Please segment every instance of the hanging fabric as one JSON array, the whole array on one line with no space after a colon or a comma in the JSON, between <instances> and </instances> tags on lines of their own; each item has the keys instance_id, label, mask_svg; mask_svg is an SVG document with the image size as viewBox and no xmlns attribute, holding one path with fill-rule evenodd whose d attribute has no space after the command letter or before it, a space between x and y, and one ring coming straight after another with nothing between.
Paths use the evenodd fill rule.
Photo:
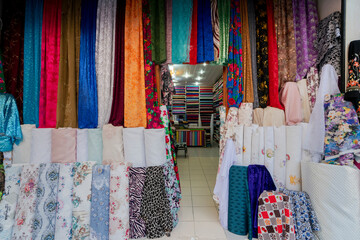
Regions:
<instances>
[{"instance_id":1,"label":"hanging fabric","mask_svg":"<svg viewBox=\"0 0 360 240\"><path fill-rule=\"evenodd\" d=\"M303 115L302 108L301 97L297 83L293 82L286 82L280 92L280 100L283 106L284 106L286 125L295 125L302 122L303 120Z\"/></svg>"},{"instance_id":2,"label":"hanging fabric","mask_svg":"<svg viewBox=\"0 0 360 240\"><path fill-rule=\"evenodd\" d=\"M251 73L253 88L253 107L258 109L259 105L258 88L257 72L256 41L256 23L255 10L254 1L252 0L247 0L248 12L248 20L250 48L249 53L244 52L246 53L244 54L252 54L250 55L251 63Z\"/></svg>"},{"instance_id":3,"label":"hanging fabric","mask_svg":"<svg viewBox=\"0 0 360 240\"><path fill-rule=\"evenodd\" d=\"M218 8L219 20L220 38L219 62L219 64L226 64L228 60L229 46L229 41L230 21L230 9L231 5L230 0L218 0Z\"/></svg>"},{"instance_id":4,"label":"hanging fabric","mask_svg":"<svg viewBox=\"0 0 360 240\"><path fill-rule=\"evenodd\" d=\"M274 166L273 179L277 187L285 187L286 183L286 128L285 126L282 126L278 127L274 127L274 137L275 145L274 162Z\"/></svg>"},{"instance_id":5,"label":"hanging fabric","mask_svg":"<svg viewBox=\"0 0 360 240\"><path fill-rule=\"evenodd\" d=\"M25 0L16 0L12 1L7 1L3 3L2 22L1 38L2 48L2 59L6 88L7 92L13 95L16 101L17 106L19 110L20 122L23 123L23 80L24 68L23 70L24 62L24 42L25 8Z\"/></svg>"},{"instance_id":6,"label":"hanging fabric","mask_svg":"<svg viewBox=\"0 0 360 240\"><path fill-rule=\"evenodd\" d=\"M32 129L35 128L35 125L27 124L23 124L25 125L21 125L21 133L22 131L23 138L22 142L18 145L14 145L13 148L13 164L29 164L30 162L31 145L32 135Z\"/></svg>"},{"instance_id":7,"label":"hanging fabric","mask_svg":"<svg viewBox=\"0 0 360 240\"><path fill-rule=\"evenodd\" d=\"M43 26L42 27L41 66L40 100L39 101L39 127L48 127L52 128L56 127L56 116L57 102L58 88L59 68L60 48L61 26L61 0L44 0Z\"/></svg>"},{"instance_id":8,"label":"hanging fabric","mask_svg":"<svg viewBox=\"0 0 360 240\"><path fill-rule=\"evenodd\" d=\"M81 2L81 1L62 0L62 7L61 30L59 74L57 108L57 113L56 117L57 121L56 127L68 127L77 128L78 124L78 120L77 116L78 112L77 105L78 100L79 76L80 45Z\"/></svg>"},{"instance_id":9,"label":"hanging fabric","mask_svg":"<svg viewBox=\"0 0 360 240\"><path fill-rule=\"evenodd\" d=\"M298 146L300 145L302 146L301 142L302 136L302 126L298 125L294 126L286 126L286 152L287 156L286 163L286 180L285 187L290 190L294 190L301 191L301 168L302 152L302 148Z\"/></svg>"},{"instance_id":10,"label":"hanging fabric","mask_svg":"<svg viewBox=\"0 0 360 240\"><path fill-rule=\"evenodd\" d=\"M197 53L198 41L197 43L198 37L197 39L198 32L197 34L198 28L198 0L193 0L193 7L192 16L191 29L190 40L189 59L189 63L193 65L196 65L197 63Z\"/></svg>"},{"instance_id":11,"label":"hanging fabric","mask_svg":"<svg viewBox=\"0 0 360 240\"><path fill-rule=\"evenodd\" d=\"M88 161L88 129L77 129L77 134L76 152L77 150L76 156L76 160L77 162L81 162Z\"/></svg>"},{"instance_id":12,"label":"hanging fabric","mask_svg":"<svg viewBox=\"0 0 360 240\"><path fill-rule=\"evenodd\" d=\"M103 153L102 159L102 163L103 165L122 162L125 162L124 152L123 131L123 127L117 127L111 125L111 124L107 124L103 126L102 133L102 140L103 148L102 155Z\"/></svg>"},{"instance_id":13,"label":"hanging fabric","mask_svg":"<svg viewBox=\"0 0 360 240\"><path fill-rule=\"evenodd\" d=\"M212 28L213 38L214 46L213 44L214 50L214 61L217 62L218 62L219 58L220 44L220 36L219 21L218 4L218 0L211 0L211 18Z\"/></svg>"},{"instance_id":14,"label":"hanging fabric","mask_svg":"<svg viewBox=\"0 0 360 240\"><path fill-rule=\"evenodd\" d=\"M161 88L162 98L163 104L167 106L172 105L173 97L174 94L176 94L174 84L172 80L171 73L170 73L168 65L162 65L161 68Z\"/></svg>"},{"instance_id":15,"label":"hanging fabric","mask_svg":"<svg viewBox=\"0 0 360 240\"><path fill-rule=\"evenodd\" d=\"M51 161L51 153L52 129L50 128L38 129L40 128L33 128L31 134L31 145L30 162L31 164L38 163L50 163Z\"/></svg>"},{"instance_id":16,"label":"hanging fabric","mask_svg":"<svg viewBox=\"0 0 360 240\"><path fill-rule=\"evenodd\" d=\"M98 125L98 105L97 89L95 65L95 48L96 28L97 0L89 0L87 1L82 1L81 10L81 25L80 48L79 80L78 115L78 124L79 128L96 128Z\"/></svg>"},{"instance_id":17,"label":"hanging fabric","mask_svg":"<svg viewBox=\"0 0 360 240\"><path fill-rule=\"evenodd\" d=\"M51 137L51 162L56 163L65 163L76 162L76 155L77 151L76 146L77 129L73 128L60 128L58 129L50 129L52 130ZM63 150L66 149L66 151Z\"/></svg>"},{"instance_id":18,"label":"hanging fabric","mask_svg":"<svg viewBox=\"0 0 360 240\"><path fill-rule=\"evenodd\" d=\"M157 166L165 164L167 159L166 154L166 144L165 139L166 135L165 132L165 128L161 128L163 129L145 129L144 131L145 147L146 165L147 167L152 166Z\"/></svg>"},{"instance_id":19,"label":"hanging fabric","mask_svg":"<svg viewBox=\"0 0 360 240\"><path fill-rule=\"evenodd\" d=\"M210 61L208 62L214 61L214 48L212 28L211 19L211 0L198 0L198 12L197 17L198 15L197 44L197 63L205 62Z\"/></svg>"},{"instance_id":20,"label":"hanging fabric","mask_svg":"<svg viewBox=\"0 0 360 240\"><path fill-rule=\"evenodd\" d=\"M6 86L5 81L3 68L2 59L1 55L2 55L0 51L0 93L6 93Z\"/></svg>"},{"instance_id":21,"label":"hanging fabric","mask_svg":"<svg viewBox=\"0 0 360 240\"><path fill-rule=\"evenodd\" d=\"M228 103L229 107L239 107L242 101L244 96L243 82L243 76L242 53L242 40L241 29L240 6L240 1L231 0L231 17L230 22L229 45L229 53L227 77L227 82L226 86L228 90Z\"/></svg>"},{"instance_id":22,"label":"hanging fabric","mask_svg":"<svg viewBox=\"0 0 360 240\"><path fill-rule=\"evenodd\" d=\"M24 87L23 96L23 119L25 124L34 124L39 125L39 97L40 89L41 67L41 46L43 11L43 0L26 0L24 39L24 78L23 89Z\"/></svg>"},{"instance_id":23,"label":"hanging fabric","mask_svg":"<svg viewBox=\"0 0 360 240\"><path fill-rule=\"evenodd\" d=\"M317 38L317 28L318 20L317 5L315 0L292 0L293 10L293 18L295 30L296 56L297 64L296 81L300 80L305 77L306 74L310 67L314 66L316 62L317 56L317 52L315 46Z\"/></svg>"},{"instance_id":24,"label":"hanging fabric","mask_svg":"<svg viewBox=\"0 0 360 240\"><path fill-rule=\"evenodd\" d=\"M95 163L100 164L102 163L103 151L102 129L88 129L88 142L87 140L88 146L88 161L97 162Z\"/></svg>"},{"instance_id":25,"label":"hanging fabric","mask_svg":"<svg viewBox=\"0 0 360 240\"><path fill-rule=\"evenodd\" d=\"M267 21L268 23L267 17L267 13L266 0L258 0L255 5L256 25L256 33L257 31L256 40L256 48L257 70L257 78L258 83L257 85L258 89L259 107L265 108L267 105L269 93L269 81L268 58L268 40Z\"/></svg>"},{"instance_id":26,"label":"hanging fabric","mask_svg":"<svg viewBox=\"0 0 360 240\"><path fill-rule=\"evenodd\" d=\"M151 36L149 41L151 44L152 58L149 59L156 64L160 64L166 61L167 56L166 47L166 23L165 14L166 16L165 7L165 0L149 0L150 10L150 20L144 26L151 22ZM147 38L144 34L144 39Z\"/></svg>"},{"instance_id":27,"label":"hanging fabric","mask_svg":"<svg viewBox=\"0 0 360 240\"><path fill-rule=\"evenodd\" d=\"M172 0L172 63L179 64L183 63L188 61L189 51L189 44L191 28L191 21L192 11L193 5L192 0L186 0L180 1Z\"/></svg>"},{"instance_id":28,"label":"hanging fabric","mask_svg":"<svg viewBox=\"0 0 360 240\"><path fill-rule=\"evenodd\" d=\"M316 67L311 67L308 73L307 74L306 80L307 84L307 87L308 99L309 97L311 112L314 107L316 100L316 94L318 90L320 81L318 71Z\"/></svg>"},{"instance_id":29,"label":"hanging fabric","mask_svg":"<svg viewBox=\"0 0 360 240\"><path fill-rule=\"evenodd\" d=\"M124 100L125 106L125 127L146 127L147 123L146 115L145 90L144 55L143 48L143 39L142 8L142 1L140 0L130 1L132 0L126 0L125 23L125 79L125 96ZM134 107L134 103L136 103L136 107Z\"/></svg>"},{"instance_id":30,"label":"hanging fabric","mask_svg":"<svg viewBox=\"0 0 360 240\"><path fill-rule=\"evenodd\" d=\"M172 63L172 0L168 1L165 1L166 11L166 50L166 54L167 58L165 63L169 64Z\"/></svg>"},{"instance_id":31,"label":"hanging fabric","mask_svg":"<svg viewBox=\"0 0 360 240\"><path fill-rule=\"evenodd\" d=\"M143 25L144 47L144 55L145 77L145 86L147 122L147 128L161 128L160 111L158 104L158 99L156 87L155 82L155 65L152 61L152 56L153 54L151 46L153 46L152 37L152 25L157 23L152 21L150 13L151 7L148 0L143 0L142 4L143 12ZM157 39L154 40L157 41Z\"/></svg>"},{"instance_id":32,"label":"hanging fabric","mask_svg":"<svg viewBox=\"0 0 360 240\"><path fill-rule=\"evenodd\" d=\"M274 16L276 35L277 44L278 62L278 66L279 88L281 88L285 82L291 81L295 81L296 58L297 58L296 52L295 37L294 26L292 1L288 0L274 0Z\"/></svg>"},{"instance_id":33,"label":"hanging fabric","mask_svg":"<svg viewBox=\"0 0 360 240\"><path fill-rule=\"evenodd\" d=\"M146 167L146 160L145 145L144 128L140 127L138 128L126 128L123 130L124 148L125 162L127 162L131 163L133 167Z\"/></svg>"},{"instance_id":34,"label":"hanging fabric","mask_svg":"<svg viewBox=\"0 0 360 240\"><path fill-rule=\"evenodd\" d=\"M360 117L360 107L359 109L360 103L360 64L359 66L360 58L360 40L356 40L358 41L354 41L350 42L349 46L348 55L348 63L349 67L348 68L349 78L347 82L346 90L345 97L344 95L345 100L352 102L359 117Z\"/></svg>"},{"instance_id":35,"label":"hanging fabric","mask_svg":"<svg viewBox=\"0 0 360 240\"><path fill-rule=\"evenodd\" d=\"M117 1L116 21L115 26L115 45L114 68L114 79L113 94L111 112L109 123L115 126L124 126L124 76L125 72L124 63L124 49L125 38L124 40L125 34L124 30L125 28L125 13L126 1Z\"/></svg>"}]
</instances>

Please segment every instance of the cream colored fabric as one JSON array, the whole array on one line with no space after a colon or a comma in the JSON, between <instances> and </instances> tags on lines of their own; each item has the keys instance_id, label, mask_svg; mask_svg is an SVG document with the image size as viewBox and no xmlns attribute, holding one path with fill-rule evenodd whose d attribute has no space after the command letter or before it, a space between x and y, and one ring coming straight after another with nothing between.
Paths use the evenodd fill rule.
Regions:
<instances>
[{"instance_id":1,"label":"cream colored fabric","mask_svg":"<svg viewBox=\"0 0 360 240\"><path fill-rule=\"evenodd\" d=\"M297 82L297 84L301 98L302 107L303 121L307 123L309 122L311 112L310 108L310 104L308 96L307 89L306 79L304 79L302 80Z\"/></svg>"},{"instance_id":2,"label":"cream colored fabric","mask_svg":"<svg viewBox=\"0 0 360 240\"><path fill-rule=\"evenodd\" d=\"M274 126L278 127L284 125L285 125L285 115L283 110L276 108L271 107L267 107L264 109L263 124L264 127L269 126Z\"/></svg>"},{"instance_id":3,"label":"cream colored fabric","mask_svg":"<svg viewBox=\"0 0 360 240\"><path fill-rule=\"evenodd\" d=\"M104 124L102 131L103 153L103 157L102 162L104 165L114 163L125 162L124 152L123 135L123 127L116 127L111 124L106 124L105 126Z\"/></svg>"},{"instance_id":4,"label":"cream colored fabric","mask_svg":"<svg viewBox=\"0 0 360 240\"><path fill-rule=\"evenodd\" d=\"M262 125L263 127L264 113L264 109L262 108L257 108L253 110L253 124L256 124L261 127Z\"/></svg>"}]
</instances>

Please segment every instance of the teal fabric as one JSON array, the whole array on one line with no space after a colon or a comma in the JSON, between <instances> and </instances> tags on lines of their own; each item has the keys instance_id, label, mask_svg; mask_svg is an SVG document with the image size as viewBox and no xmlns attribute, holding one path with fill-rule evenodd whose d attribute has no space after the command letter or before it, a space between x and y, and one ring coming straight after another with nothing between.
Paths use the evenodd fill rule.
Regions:
<instances>
[{"instance_id":1,"label":"teal fabric","mask_svg":"<svg viewBox=\"0 0 360 240\"><path fill-rule=\"evenodd\" d=\"M88 129L88 161L93 161L97 163L98 164L102 164L103 148L102 133L102 129Z\"/></svg>"},{"instance_id":2,"label":"teal fabric","mask_svg":"<svg viewBox=\"0 0 360 240\"><path fill-rule=\"evenodd\" d=\"M249 234L249 239L251 240L252 238L251 217L250 200L247 176L247 167L243 166L231 166L229 173L229 194L228 217L228 230L233 233L239 235L245 235Z\"/></svg>"}]
</instances>

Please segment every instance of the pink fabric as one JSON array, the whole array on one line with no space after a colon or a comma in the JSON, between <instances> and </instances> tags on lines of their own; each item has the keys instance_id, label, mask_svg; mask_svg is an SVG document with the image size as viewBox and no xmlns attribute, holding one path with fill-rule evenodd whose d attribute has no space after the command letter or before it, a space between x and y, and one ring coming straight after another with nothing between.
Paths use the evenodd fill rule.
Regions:
<instances>
[{"instance_id":1,"label":"pink fabric","mask_svg":"<svg viewBox=\"0 0 360 240\"><path fill-rule=\"evenodd\" d=\"M62 128L58 129L52 129L52 134L51 139L52 137L51 156L51 162L56 163L67 163L76 162L76 153L77 133L77 129L69 128Z\"/></svg>"},{"instance_id":2,"label":"pink fabric","mask_svg":"<svg viewBox=\"0 0 360 240\"><path fill-rule=\"evenodd\" d=\"M298 123L302 122L303 117L302 113L302 109L301 96L298 88L296 82L286 82L280 92L280 101L283 105L285 108L285 117L286 125L294 125Z\"/></svg>"},{"instance_id":3,"label":"pink fabric","mask_svg":"<svg viewBox=\"0 0 360 240\"><path fill-rule=\"evenodd\" d=\"M39 113L39 127L56 127L57 96L59 69L60 47L61 25L61 0L44 0L43 20L42 31L41 61L41 77L40 90Z\"/></svg>"}]
</instances>

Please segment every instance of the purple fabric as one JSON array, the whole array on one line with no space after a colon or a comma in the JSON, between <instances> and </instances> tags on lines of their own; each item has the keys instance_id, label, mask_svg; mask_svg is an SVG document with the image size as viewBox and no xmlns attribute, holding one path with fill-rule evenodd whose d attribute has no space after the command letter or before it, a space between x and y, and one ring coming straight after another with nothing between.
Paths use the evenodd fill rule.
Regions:
<instances>
[{"instance_id":1,"label":"purple fabric","mask_svg":"<svg viewBox=\"0 0 360 240\"><path fill-rule=\"evenodd\" d=\"M317 58L317 51L315 46L317 38L317 31L318 17L316 4L316 0L292 0L293 8L294 23L295 33L296 51L297 63L297 67L296 80L298 81L304 78L306 74L310 67L314 66Z\"/></svg>"},{"instance_id":2,"label":"purple fabric","mask_svg":"<svg viewBox=\"0 0 360 240\"><path fill-rule=\"evenodd\" d=\"M252 234L253 238L258 238L258 233L257 229L258 227L258 199L261 194L264 190L276 190L276 187L270 174L264 165L248 165L248 182L250 198L251 212L252 220L251 218L252 224Z\"/></svg>"}]
</instances>

